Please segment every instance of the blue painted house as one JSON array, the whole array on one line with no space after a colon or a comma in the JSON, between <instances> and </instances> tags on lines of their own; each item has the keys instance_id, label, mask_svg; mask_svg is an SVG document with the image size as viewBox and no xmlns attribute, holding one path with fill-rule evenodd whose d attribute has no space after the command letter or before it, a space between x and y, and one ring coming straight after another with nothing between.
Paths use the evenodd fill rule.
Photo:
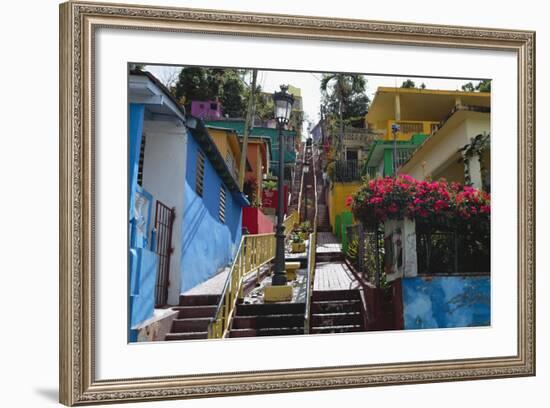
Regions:
<instances>
[{"instance_id":1,"label":"blue painted house","mask_svg":"<svg viewBox=\"0 0 550 408\"><path fill-rule=\"evenodd\" d=\"M167 306L178 304L180 294L208 279L228 266L232 261L241 239L242 208L248 204L226 162L211 138L202 120L189 116L159 81L151 73L133 70L129 76L129 131L128 182L129 206L129 340L136 341L140 329L166 317Z\"/></svg>"}]
</instances>

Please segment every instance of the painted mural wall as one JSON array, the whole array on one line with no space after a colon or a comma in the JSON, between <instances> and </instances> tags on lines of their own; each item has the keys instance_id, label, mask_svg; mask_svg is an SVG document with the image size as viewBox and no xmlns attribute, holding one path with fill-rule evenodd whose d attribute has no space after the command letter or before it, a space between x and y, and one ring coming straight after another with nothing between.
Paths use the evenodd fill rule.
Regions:
<instances>
[{"instance_id":1,"label":"painted mural wall","mask_svg":"<svg viewBox=\"0 0 550 408\"><path fill-rule=\"evenodd\" d=\"M205 160L204 186L203 197L199 196L195 191L196 171L196 164L199 147L193 137L189 137L187 149L188 156L184 192L185 197L180 240L182 246L180 254L181 276L181 294L211 277L230 264L237 249L241 238L242 215L241 206L228 190L226 193L225 223L220 221L219 214L221 180L208 160Z\"/></svg>"},{"instance_id":2,"label":"painted mural wall","mask_svg":"<svg viewBox=\"0 0 550 408\"><path fill-rule=\"evenodd\" d=\"M422 277L406 278L402 280L403 306L404 329L410 329L445 328L460 327L487 326L491 323L490 276L433 276L431 277Z\"/></svg>"}]
</instances>

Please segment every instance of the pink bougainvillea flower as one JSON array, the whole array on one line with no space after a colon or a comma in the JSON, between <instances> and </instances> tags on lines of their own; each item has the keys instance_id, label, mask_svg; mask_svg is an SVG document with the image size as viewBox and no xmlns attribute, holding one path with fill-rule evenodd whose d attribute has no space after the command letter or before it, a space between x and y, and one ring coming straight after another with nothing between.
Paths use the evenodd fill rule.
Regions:
<instances>
[{"instance_id":1,"label":"pink bougainvillea flower","mask_svg":"<svg viewBox=\"0 0 550 408\"><path fill-rule=\"evenodd\" d=\"M345 201L345 205L348 207L351 207L352 203L353 205L353 200L352 196L348 196Z\"/></svg>"}]
</instances>

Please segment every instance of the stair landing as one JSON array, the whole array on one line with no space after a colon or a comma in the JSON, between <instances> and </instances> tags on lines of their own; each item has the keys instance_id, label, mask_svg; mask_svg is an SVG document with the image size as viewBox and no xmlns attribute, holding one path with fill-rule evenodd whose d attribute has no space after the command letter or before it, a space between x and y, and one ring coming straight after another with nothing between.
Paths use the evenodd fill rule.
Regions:
<instances>
[{"instance_id":1,"label":"stair landing","mask_svg":"<svg viewBox=\"0 0 550 408\"><path fill-rule=\"evenodd\" d=\"M313 291L319 291L353 290L361 288L353 274L345 262L340 261L338 262L318 262L316 266Z\"/></svg>"}]
</instances>

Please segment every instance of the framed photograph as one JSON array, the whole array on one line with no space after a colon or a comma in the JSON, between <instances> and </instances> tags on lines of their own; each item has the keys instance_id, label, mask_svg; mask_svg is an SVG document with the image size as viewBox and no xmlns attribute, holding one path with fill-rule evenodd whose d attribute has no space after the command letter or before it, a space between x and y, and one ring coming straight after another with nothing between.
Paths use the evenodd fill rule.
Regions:
<instances>
[{"instance_id":1,"label":"framed photograph","mask_svg":"<svg viewBox=\"0 0 550 408\"><path fill-rule=\"evenodd\" d=\"M60 5L60 402L67 405L139 401L527 376L535 375L535 32L526 31L145 6L70 2Z\"/></svg>"}]
</instances>

